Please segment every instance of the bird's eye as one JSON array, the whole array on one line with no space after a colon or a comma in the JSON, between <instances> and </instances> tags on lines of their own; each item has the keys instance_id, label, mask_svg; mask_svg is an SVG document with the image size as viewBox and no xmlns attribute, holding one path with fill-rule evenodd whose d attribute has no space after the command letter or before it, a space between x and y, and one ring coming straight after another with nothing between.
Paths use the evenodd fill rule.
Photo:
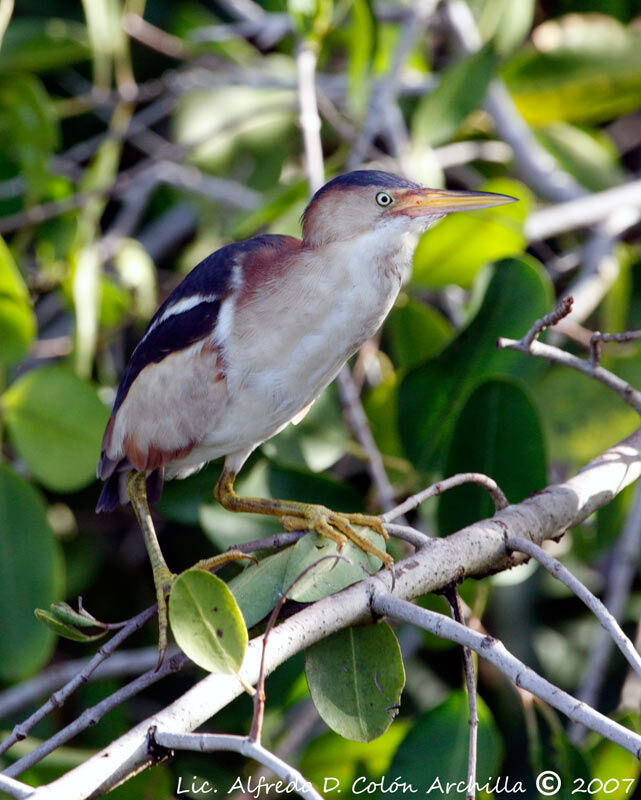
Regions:
<instances>
[{"instance_id":1,"label":"bird's eye","mask_svg":"<svg viewBox=\"0 0 641 800\"><path fill-rule=\"evenodd\" d=\"M388 193L384 192L379 192L376 196L376 201L379 206L385 207L391 205L393 201L393 199Z\"/></svg>"}]
</instances>

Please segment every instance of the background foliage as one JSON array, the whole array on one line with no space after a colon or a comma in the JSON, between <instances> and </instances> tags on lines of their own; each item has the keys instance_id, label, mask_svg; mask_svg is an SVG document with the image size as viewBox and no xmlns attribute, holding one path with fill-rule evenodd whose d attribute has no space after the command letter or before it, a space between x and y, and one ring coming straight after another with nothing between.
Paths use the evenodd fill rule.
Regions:
<instances>
[{"instance_id":1,"label":"background foliage","mask_svg":"<svg viewBox=\"0 0 641 800\"><path fill-rule=\"evenodd\" d=\"M296 235L308 194L296 115L296 37L305 36L318 47L322 135L328 175L344 170L356 135L365 123L377 85L390 73L409 3L377 7L366 1L261 3L270 16L244 32L228 2L86 0L82 3L20 1L0 46L0 415L0 679L9 687L56 663L91 653L96 646L60 641L34 618L33 608L82 596L84 607L106 622L127 618L154 600L142 539L128 509L96 517L95 463L118 377L155 307L198 260L225 243L266 230ZM447 218L422 238L412 274L378 341L359 355L353 367L373 433L399 498L453 471L487 471L514 502L573 471L637 426L636 415L603 387L568 371L496 349L497 336L520 337L579 274L587 232L581 228L529 242L525 225L531 211L546 200L518 180L510 147L500 140L481 102L491 80L499 75L539 144L589 192L612 188L641 170L641 26L634 0L471 1L485 45L475 54L460 58L438 23L417 39L407 57L396 108L399 118L375 137L366 157L427 184L508 192L521 203ZM292 758L309 779L397 776L464 775L466 711L458 650L430 636L399 630L408 679L397 721L371 744L343 740L311 714L301 656L291 660L268 680L267 743L276 747L296 724L303 728ZM321 502L337 510L379 510L361 449L344 423L337 390L330 386L302 423L262 446L241 474L239 492ZM557 684L574 692L598 624L569 592L530 566L462 587L463 596L486 628ZM528 783L541 767L586 777L637 776L639 764L612 744L590 739L580 746L571 745L556 714L518 693L488 665L480 664L481 723L479 776L503 774ZM279 528L273 520L232 515L219 508L210 493L221 465L213 464L191 479L167 485L155 518L167 560L176 572L236 541L254 539ZM23 776L35 784L46 781L169 701L195 677L185 672L137 698ZM641 327L639 226L629 228L611 253L616 275L584 325L597 331ZM630 492L565 537L558 551L597 593L607 583L612 553L630 497ZM172 797L179 777L200 776L226 788L247 765L183 755L113 791L114 798ZM442 536L492 512L481 489L466 486L425 504L412 522ZM114 689L118 677L87 686L5 758L7 763L53 732L63 720ZM603 363L640 387L639 345L607 348ZM626 669L614 660L603 686L600 710L616 714ZM216 719L216 728L242 734L250 725L250 703L242 697ZM633 631L641 597L636 584L623 625ZM136 646L154 645L156 629L151 623L137 636ZM260 621L266 610L244 610L249 625ZM269 608L287 576L283 572L266 603ZM222 574L239 586L238 566ZM424 604L445 608L441 598L429 597ZM7 731L25 714L2 720ZM583 353L580 332L569 347Z\"/></svg>"}]
</instances>

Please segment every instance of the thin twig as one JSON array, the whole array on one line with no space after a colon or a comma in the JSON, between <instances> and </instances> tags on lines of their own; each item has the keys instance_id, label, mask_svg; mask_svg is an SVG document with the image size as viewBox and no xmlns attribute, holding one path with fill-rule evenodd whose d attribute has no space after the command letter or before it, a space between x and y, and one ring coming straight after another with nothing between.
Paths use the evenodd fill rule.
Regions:
<instances>
[{"instance_id":1,"label":"thin twig","mask_svg":"<svg viewBox=\"0 0 641 800\"><path fill-rule=\"evenodd\" d=\"M540 334L548 328L555 325L565 317L569 315L572 309L573 303L573 297L569 295L562 298L558 303L554 310L550 312L543 317L535 321L521 341L526 348L530 348L532 342L536 340Z\"/></svg>"},{"instance_id":2,"label":"thin twig","mask_svg":"<svg viewBox=\"0 0 641 800\"><path fill-rule=\"evenodd\" d=\"M532 342L529 347L524 344L522 340L518 341L505 338L500 338L497 342L498 349L513 349L536 357L540 357L552 363L556 363L576 370L599 381L616 393L629 405L641 415L641 392L635 389L628 383L609 371L600 366L593 367L590 362L577 357L572 354L555 347L536 341Z\"/></svg>"},{"instance_id":3,"label":"thin twig","mask_svg":"<svg viewBox=\"0 0 641 800\"><path fill-rule=\"evenodd\" d=\"M510 349L519 351L535 357L540 357L548 361L572 368L590 377L599 381L618 394L629 405L641 414L641 393L621 378L597 364L592 364L592 359L584 360L556 347L539 342L536 338L544 328L556 323L570 312L573 302L571 297L566 297L561 299L553 311L534 324L521 340L515 340L502 337L497 340L497 348L502 349ZM637 338L635 330L632 338Z\"/></svg>"},{"instance_id":4,"label":"thin twig","mask_svg":"<svg viewBox=\"0 0 641 800\"><path fill-rule=\"evenodd\" d=\"M315 86L315 74L317 59L317 53L310 44L304 41L299 43L296 59L298 82L299 121L303 137L305 165L310 189L312 193L320 189L324 181L324 171L322 145L320 137L321 121L318 111Z\"/></svg>"},{"instance_id":5,"label":"thin twig","mask_svg":"<svg viewBox=\"0 0 641 800\"><path fill-rule=\"evenodd\" d=\"M614 620L621 620L626 605L637 568L641 543L641 484L636 488L633 505L626 519L622 532L614 549L612 560L612 568L608 578L604 601L604 605ZM595 703L601 688L614 641L620 646L618 641L606 630L599 632L592 643L586 662L588 666L579 685L577 695L584 702L591 704ZM570 729L570 736L575 741L581 741L584 737L585 731L581 726L575 725Z\"/></svg>"},{"instance_id":6,"label":"thin twig","mask_svg":"<svg viewBox=\"0 0 641 800\"><path fill-rule=\"evenodd\" d=\"M593 613L609 637L618 647L631 666L641 678L641 657L630 640L622 630L615 617L601 601L588 590L586 586L555 558L546 552L538 545L524 538L508 536L506 540L507 548L528 554L544 567L547 571L567 586ZM637 524L634 530L637 544L641 544L641 519L637 519ZM641 514L641 503L638 503L637 514Z\"/></svg>"},{"instance_id":7,"label":"thin twig","mask_svg":"<svg viewBox=\"0 0 641 800\"><path fill-rule=\"evenodd\" d=\"M264 713L265 701L266 653L269 636L275 624L279 614L290 593L299 581L322 562L328 560L336 561L340 560L347 561L341 554L333 554L322 557L302 570L281 594L271 613L263 636L262 649L258 680L256 684L256 691L254 695L254 712L249 739L255 743L260 743Z\"/></svg>"},{"instance_id":8,"label":"thin twig","mask_svg":"<svg viewBox=\"0 0 641 800\"><path fill-rule=\"evenodd\" d=\"M0 754L4 753L17 742L25 738L31 729L56 708L60 708L74 691L86 682L94 671L130 636L144 625L156 612L156 605L154 604L133 618L107 642L101 646L93 658L64 686L50 697L47 702L25 720L14 727L13 731L0 745Z\"/></svg>"},{"instance_id":9,"label":"thin twig","mask_svg":"<svg viewBox=\"0 0 641 800\"><path fill-rule=\"evenodd\" d=\"M268 767L302 797L312 800L323 800L322 797L304 777L300 772L270 752L259 743L247 737L231 735L213 734L181 734L159 731L154 731L153 736L154 741L162 747L173 750L187 750L197 752L237 752L244 756L252 758Z\"/></svg>"},{"instance_id":10,"label":"thin twig","mask_svg":"<svg viewBox=\"0 0 641 800\"><path fill-rule=\"evenodd\" d=\"M480 486L486 490L492 499L496 512L508 506L509 502L496 482L488 476L481 473L460 473L438 482L410 497L393 509L381 515L382 522L386 523L416 508L430 497L437 496L450 489L468 483L473 483Z\"/></svg>"},{"instance_id":11,"label":"thin twig","mask_svg":"<svg viewBox=\"0 0 641 800\"><path fill-rule=\"evenodd\" d=\"M384 522L384 527L389 534L405 541L417 548L421 548L433 541L432 537L416 529L406 525Z\"/></svg>"},{"instance_id":12,"label":"thin twig","mask_svg":"<svg viewBox=\"0 0 641 800\"><path fill-rule=\"evenodd\" d=\"M93 657L57 663L45 669L29 680L0 692L0 718L9 716L64 686L78 675L84 672L93 660ZM115 677L138 675L156 666L158 658L158 651L156 647L147 647L139 649L113 653L110 657L87 675L87 681L102 680ZM179 652L175 647L168 651L169 656Z\"/></svg>"},{"instance_id":13,"label":"thin twig","mask_svg":"<svg viewBox=\"0 0 641 800\"><path fill-rule=\"evenodd\" d=\"M468 698L469 716L469 735L466 795L466 800L475 800L476 794L475 788L476 784L478 745L478 728L479 724L475 667L471 650L463 645L462 649L463 659L463 666ZM444 594L449 604L453 619L459 624L464 625L460 596L455 586L450 586Z\"/></svg>"},{"instance_id":14,"label":"thin twig","mask_svg":"<svg viewBox=\"0 0 641 800\"><path fill-rule=\"evenodd\" d=\"M368 470L377 493L380 506L384 511L390 511L394 506L395 494L384 467L382 456L371 431L370 425L362 405L355 382L349 369L346 364L337 375L337 383L339 392L347 422L356 439L363 448L367 457Z\"/></svg>"},{"instance_id":15,"label":"thin twig","mask_svg":"<svg viewBox=\"0 0 641 800\"><path fill-rule=\"evenodd\" d=\"M600 360L601 348L602 343L614 342L621 343L629 342L635 340L641 339L641 330L634 330L621 333L608 333L594 332L590 338L590 362L593 366L597 366Z\"/></svg>"},{"instance_id":16,"label":"thin twig","mask_svg":"<svg viewBox=\"0 0 641 800\"><path fill-rule=\"evenodd\" d=\"M641 736L608 718L555 686L511 654L500 641L490 636L478 633L441 614L419 607L409 602L389 595L375 594L371 601L371 607L376 613L383 614L414 624L440 637L454 641L473 650L493 664L513 681L517 687L524 688L547 702L572 720L581 723L622 747L637 758L641 758Z\"/></svg>"},{"instance_id":17,"label":"thin twig","mask_svg":"<svg viewBox=\"0 0 641 800\"><path fill-rule=\"evenodd\" d=\"M4 770L3 774L12 777L19 775L36 764L49 754L73 738L85 729L94 725L110 711L144 689L165 677L182 669L190 661L183 653L178 653L170 658L165 658L161 666L148 671L95 705L87 708L71 723L63 728L26 755L19 759Z\"/></svg>"}]
</instances>

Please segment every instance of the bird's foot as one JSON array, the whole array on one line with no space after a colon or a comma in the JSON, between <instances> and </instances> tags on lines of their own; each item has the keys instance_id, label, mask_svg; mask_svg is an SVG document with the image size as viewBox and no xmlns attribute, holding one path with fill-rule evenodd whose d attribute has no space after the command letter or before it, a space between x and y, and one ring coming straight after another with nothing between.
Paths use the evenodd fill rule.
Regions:
<instances>
[{"instance_id":1,"label":"bird's foot","mask_svg":"<svg viewBox=\"0 0 641 800\"><path fill-rule=\"evenodd\" d=\"M336 542L340 551L348 540L352 542L360 549L375 556L389 569L393 564L393 560L390 555L380 550L367 539L355 530L352 525L368 527L384 537L387 542L389 537L380 519L374 516L357 513L344 513L336 512L319 505L309 504L299 512L294 513L289 512L279 518L286 531L303 530L312 530L323 536Z\"/></svg>"},{"instance_id":2,"label":"bird's foot","mask_svg":"<svg viewBox=\"0 0 641 800\"><path fill-rule=\"evenodd\" d=\"M190 569L195 569L210 570L221 566L232 561L244 559L257 563L256 559L248 554L236 549L230 549L221 554L200 560L193 565Z\"/></svg>"},{"instance_id":3,"label":"bird's foot","mask_svg":"<svg viewBox=\"0 0 641 800\"><path fill-rule=\"evenodd\" d=\"M156 669L159 669L163 662L168 643L168 625L167 598L170 592L172 586L177 576L170 571L165 564L158 564L153 568L153 573L158 610L159 635L158 644L158 661Z\"/></svg>"}]
</instances>

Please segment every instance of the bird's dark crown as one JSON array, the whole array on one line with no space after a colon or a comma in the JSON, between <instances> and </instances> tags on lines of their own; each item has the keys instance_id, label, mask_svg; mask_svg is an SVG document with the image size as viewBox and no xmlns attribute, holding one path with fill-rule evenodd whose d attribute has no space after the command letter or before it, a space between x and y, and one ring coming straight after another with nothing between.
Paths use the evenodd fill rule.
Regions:
<instances>
[{"instance_id":1,"label":"bird's dark crown","mask_svg":"<svg viewBox=\"0 0 641 800\"><path fill-rule=\"evenodd\" d=\"M324 193L336 189L375 186L387 189L421 189L420 185L400 176L381 170L356 170L335 177L318 190L311 201L310 205Z\"/></svg>"}]
</instances>

